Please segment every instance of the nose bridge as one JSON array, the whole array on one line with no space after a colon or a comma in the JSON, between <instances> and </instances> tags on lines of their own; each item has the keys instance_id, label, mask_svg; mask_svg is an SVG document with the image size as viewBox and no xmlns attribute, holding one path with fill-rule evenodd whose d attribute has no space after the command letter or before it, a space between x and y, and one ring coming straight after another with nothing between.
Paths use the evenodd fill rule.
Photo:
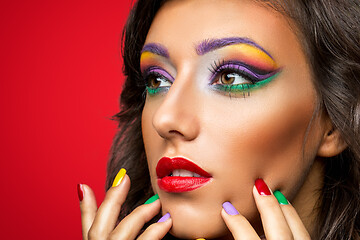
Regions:
<instances>
[{"instance_id":1,"label":"nose bridge","mask_svg":"<svg viewBox=\"0 0 360 240\"><path fill-rule=\"evenodd\" d=\"M194 140L199 133L199 121L197 113L198 113L199 100L197 96L196 85L193 78L192 80L189 75L185 74L181 75L179 73L173 84L170 88L161 104L155 113L153 120L153 125L161 137L168 139L177 138L182 138L187 141Z\"/></svg>"}]
</instances>

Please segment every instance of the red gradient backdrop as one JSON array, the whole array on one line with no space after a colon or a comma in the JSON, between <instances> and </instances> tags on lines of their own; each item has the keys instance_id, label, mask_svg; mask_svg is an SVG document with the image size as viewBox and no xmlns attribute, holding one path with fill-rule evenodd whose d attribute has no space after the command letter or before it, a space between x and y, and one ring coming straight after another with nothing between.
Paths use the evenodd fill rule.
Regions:
<instances>
[{"instance_id":1,"label":"red gradient backdrop","mask_svg":"<svg viewBox=\"0 0 360 240\"><path fill-rule=\"evenodd\" d=\"M0 126L1 132L0 139L1 165L0 169L1 185L1 208L0 239L81 239L81 228L76 189L76 183L86 183L93 187L98 199L98 204L103 200L107 158L109 149L116 130L116 123L109 118L118 111L118 99L123 81L121 69L120 40L122 29L131 6L131 0L84 1L76 0L51 1L45 0L21 1L1 1L0 8L0 62Z\"/></svg>"}]
</instances>

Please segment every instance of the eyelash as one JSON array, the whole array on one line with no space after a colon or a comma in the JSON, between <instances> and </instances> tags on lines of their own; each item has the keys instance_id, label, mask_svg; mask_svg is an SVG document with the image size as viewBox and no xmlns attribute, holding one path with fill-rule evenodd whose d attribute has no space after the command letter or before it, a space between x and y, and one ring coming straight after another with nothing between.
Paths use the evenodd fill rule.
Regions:
<instances>
[{"instance_id":1,"label":"eyelash","mask_svg":"<svg viewBox=\"0 0 360 240\"><path fill-rule=\"evenodd\" d=\"M219 60L214 62L209 69L212 74L210 82L211 87L215 90L222 92L229 93L230 98L232 93L242 93L243 96L250 95L251 90L256 89L262 86L271 81L273 77L277 72L277 70L270 72L266 72L262 70L256 69L255 67L249 66L241 62L235 61L231 61ZM249 81L249 83L233 84L214 84L219 81L223 73L227 73L227 77L231 74L235 74L239 77L246 81Z\"/></svg>"}]
</instances>

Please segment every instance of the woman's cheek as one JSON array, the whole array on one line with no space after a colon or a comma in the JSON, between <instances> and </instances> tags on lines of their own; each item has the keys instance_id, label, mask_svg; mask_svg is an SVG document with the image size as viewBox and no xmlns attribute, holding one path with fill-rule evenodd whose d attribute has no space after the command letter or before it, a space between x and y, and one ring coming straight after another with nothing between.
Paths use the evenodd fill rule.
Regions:
<instances>
[{"instance_id":1,"label":"woman's cheek","mask_svg":"<svg viewBox=\"0 0 360 240\"><path fill-rule=\"evenodd\" d=\"M310 166L315 156L307 154L308 149L304 149L304 140L314 112L314 98L308 96L304 99L302 95L296 94L296 91L287 90L289 95L282 94L284 100L279 98L272 102L267 100L263 102L250 100L252 96L247 99L238 99L233 102L233 108L229 107L224 111L224 107L222 107L223 115L227 117L206 123L208 131L213 133L207 137L214 140L219 144L217 149L215 145L210 148L213 153L219 159L218 172L225 176L229 176L226 182L230 186L239 188L244 187L244 192L250 189L250 193L255 180L260 177L265 179L269 184L270 187L281 190L289 191L293 186L303 175ZM213 105L214 117L221 109L217 109ZM317 135L310 131L307 139ZM264 99L273 99L275 98L264 97ZM312 149L312 145L307 148Z\"/></svg>"}]
</instances>

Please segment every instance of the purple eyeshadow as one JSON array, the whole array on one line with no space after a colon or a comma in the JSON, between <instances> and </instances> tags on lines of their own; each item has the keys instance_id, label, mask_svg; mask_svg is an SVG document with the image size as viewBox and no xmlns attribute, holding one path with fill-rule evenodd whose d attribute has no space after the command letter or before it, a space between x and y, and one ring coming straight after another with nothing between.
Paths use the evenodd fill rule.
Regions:
<instances>
[{"instance_id":1,"label":"purple eyeshadow","mask_svg":"<svg viewBox=\"0 0 360 240\"><path fill-rule=\"evenodd\" d=\"M239 73L239 75L245 75L249 77L255 82L264 80L276 74L279 70L275 70L270 72L264 73L257 73L249 68L253 68L246 65L240 62L239 63L235 62L230 62L226 63L226 62L218 66L213 67L211 78L210 78L212 83L213 82L217 74L221 73L222 71L227 70L234 71L234 73Z\"/></svg>"},{"instance_id":2,"label":"purple eyeshadow","mask_svg":"<svg viewBox=\"0 0 360 240\"><path fill-rule=\"evenodd\" d=\"M147 74L147 75L153 73L159 74L170 80L172 82L174 82L174 79L168 72L161 68L157 67L151 67L149 68L144 72Z\"/></svg>"}]
</instances>

